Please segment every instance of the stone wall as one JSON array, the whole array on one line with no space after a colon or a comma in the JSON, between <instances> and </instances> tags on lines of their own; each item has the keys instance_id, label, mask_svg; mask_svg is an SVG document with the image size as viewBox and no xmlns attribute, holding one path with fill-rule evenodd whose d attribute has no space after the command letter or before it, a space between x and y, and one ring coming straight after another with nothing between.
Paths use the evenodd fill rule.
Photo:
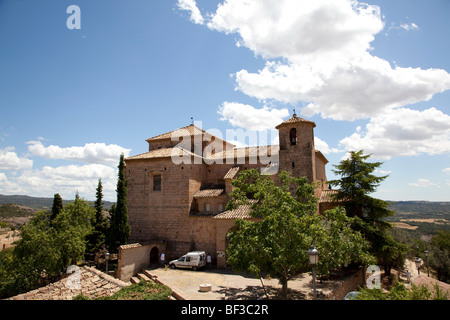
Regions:
<instances>
[{"instance_id":1,"label":"stone wall","mask_svg":"<svg viewBox=\"0 0 450 320\"><path fill-rule=\"evenodd\" d=\"M313 126L309 124L302 124L294 123L296 124L286 125L280 128L279 129L279 140L280 144L279 159L279 169L291 172L293 176L305 176L310 182L314 182L316 178L316 167L315 162L316 158L315 154ZM289 139L291 129L296 129L297 139L295 145L291 145L290 138Z\"/></svg>"},{"instance_id":2,"label":"stone wall","mask_svg":"<svg viewBox=\"0 0 450 320\"><path fill-rule=\"evenodd\" d=\"M199 190L203 174L203 165L175 165L169 158L149 161L128 161L126 169L128 184L128 208L131 231L129 241L141 243L150 241L154 239L173 243L166 249L171 251L175 249L176 251L169 254L178 256L179 252L177 243L184 243L188 247L190 242L190 232L186 229L189 224L189 214L195 192ZM152 185L152 176L156 174L161 174L161 191L154 191Z\"/></svg>"},{"instance_id":3,"label":"stone wall","mask_svg":"<svg viewBox=\"0 0 450 320\"><path fill-rule=\"evenodd\" d=\"M360 268L360 269L352 274L346 279L330 293L327 295L327 299L332 300L342 300L348 292L352 291L356 291L359 287L363 287L365 284L365 272L364 268Z\"/></svg>"},{"instance_id":4,"label":"stone wall","mask_svg":"<svg viewBox=\"0 0 450 320\"><path fill-rule=\"evenodd\" d=\"M196 250L205 251L206 254L210 253L214 260L215 257L216 245L216 225L211 217L199 217L191 216L190 221L191 242L192 244L188 251L181 253L184 254L190 251L194 251Z\"/></svg>"},{"instance_id":5,"label":"stone wall","mask_svg":"<svg viewBox=\"0 0 450 320\"><path fill-rule=\"evenodd\" d=\"M166 245L163 243L154 243L150 244L142 245L138 243L133 244L125 245L120 246L118 252L118 268L116 272L116 276L123 281L129 281L130 279L144 268L148 267L150 263L150 253L153 248L157 249L158 258L159 258L159 254L166 250Z\"/></svg>"}]
</instances>

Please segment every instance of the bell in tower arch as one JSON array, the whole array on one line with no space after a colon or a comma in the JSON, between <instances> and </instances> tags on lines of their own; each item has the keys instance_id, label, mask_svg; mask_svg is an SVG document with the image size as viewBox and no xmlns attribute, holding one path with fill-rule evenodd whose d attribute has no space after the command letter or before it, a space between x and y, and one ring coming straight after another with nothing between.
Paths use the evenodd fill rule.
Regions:
<instances>
[{"instance_id":1,"label":"bell in tower arch","mask_svg":"<svg viewBox=\"0 0 450 320\"><path fill-rule=\"evenodd\" d=\"M296 145L297 143L297 132L296 128L291 128L290 131L290 144L292 145Z\"/></svg>"}]
</instances>

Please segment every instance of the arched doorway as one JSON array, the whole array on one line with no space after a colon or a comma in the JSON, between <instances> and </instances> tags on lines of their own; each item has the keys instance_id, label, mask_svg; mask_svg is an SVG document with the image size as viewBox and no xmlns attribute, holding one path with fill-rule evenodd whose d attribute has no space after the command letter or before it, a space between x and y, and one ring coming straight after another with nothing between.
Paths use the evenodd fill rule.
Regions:
<instances>
[{"instance_id":1,"label":"arched doorway","mask_svg":"<svg viewBox=\"0 0 450 320\"><path fill-rule=\"evenodd\" d=\"M151 249L150 254L150 265L155 264L157 264L159 261L159 250L157 246L155 246Z\"/></svg>"}]
</instances>

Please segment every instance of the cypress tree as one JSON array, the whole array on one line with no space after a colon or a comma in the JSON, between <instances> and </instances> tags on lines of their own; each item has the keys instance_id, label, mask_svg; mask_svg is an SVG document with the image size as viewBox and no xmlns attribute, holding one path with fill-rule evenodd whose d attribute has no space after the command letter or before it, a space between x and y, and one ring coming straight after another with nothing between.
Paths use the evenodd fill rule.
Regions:
<instances>
[{"instance_id":1,"label":"cypress tree","mask_svg":"<svg viewBox=\"0 0 450 320\"><path fill-rule=\"evenodd\" d=\"M327 181L330 186L340 186L336 196L336 200L344 201L344 205L347 213L350 217L357 216L374 227L381 229L389 228L390 224L382 219L393 215L393 211L388 209L389 203L385 201L371 197L369 194L375 191L381 182L389 176L376 176L372 174L383 162L375 162L371 163L366 161L371 155L363 155L363 150L356 152L352 151L348 159L341 161L339 165L333 165L337 170L331 170L336 174L342 177L338 180Z\"/></svg>"},{"instance_id":2,"label":"cypress tree","mask_svg":"<svg viewBox=\"0 0 450 320\"><path fill-rule=\"evenodd\" d=\"M61 196L58 193L54 195L53 205L52 206L50 218L51 221L55 219L60 213L63 209L63 201Z\"/></svg>"},{"instance_id":3,"label":"cypress tree","mask_svg":"<svg viewBox=\"0 0 450 320\"><path fill-rule=\"evenodd\" d=\"M108 227L108 222L106 218L103 214L103 195L102 191L103 189L101 179L99 179L98 184L96 191L96 199L94 207L95 209L95 214L94 218L92 222L93 227L93 231L87 238L88 242L87 249L91 252L97 252L105 247L106 243L106 235Z\"/></svg>"},{"instance_id":4,"label":"cypress tree","mask_svg":"<svg viewBox=\"0 0 450 320\"><path fill-rule=\"evenodd\" d=\"M384 219L395 214L389 207L389 203L380 199L374 198L368 195L375 191L379 184L388 176L376 176L372 173L383 163L379 162L366 162L370 155L363 155L363 150L356 152L352 151L348 159L341 161L339 165L333 165L337 169L332 171L341 177L339 180L328 181L329 185L340 186L335 199L342 201L348 216L355 218L352 228L362 233L365 238L371 243L371 252L375 255L378 260L378 264L383 266L387 275L389 275L392 267L397 267L402 265L407 250L406 246L394 240L388 232L392 225Z\"/></svg>"},{"instance_id":5,"label":"cypress tree","mask_svg":"<svg viewBox=\"0 0 450 320\"><path fill-rule=\"evenodd\" d=\"M126 244L131 230L128 222L127 199L127 181L125 178L124 170L125 166L124 160L124 156L125 155L121 154L118 169L118 179L116 193L117 191L117 200L116 204L115 209L111 214L110 227L110 239L109 250L112 252L117 252L117 248L121 245Z\"/></svg>"}]
</instances>

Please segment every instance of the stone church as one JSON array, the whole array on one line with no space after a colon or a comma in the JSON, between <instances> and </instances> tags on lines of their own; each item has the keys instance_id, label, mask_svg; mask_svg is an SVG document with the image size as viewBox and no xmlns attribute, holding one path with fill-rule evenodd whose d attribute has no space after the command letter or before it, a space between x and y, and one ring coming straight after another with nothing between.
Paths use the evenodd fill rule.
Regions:
<instances>
[{"instance_id":1,"label":"stone church","mask_svg":"<svg viewBox=\"0 0 450 320\"><path fill-rule=\"evenodd\" d=\"M278 125L279 145L239 148L228 142L201 129L194 124L147 139L149 146L148 152L125 158L126 167L125 171L128 182L128 211L131 232L128 243L161 243L158 247L150 253L150 262L156 262L160 250L165 252L168 259L177 258L189 251L201 250L211 254L214 262L219 267L226 267L225 249L227 233L233 229L235 218L251 219L248 206L242 206L232 211L224 211L231 191L231 182L241 170L253 168L260 170L290 171L293 176L305 176L312 182L320 182L314 193L318 199L318 212L322 212L332 206L330 195L332 191L328 189L325 168L328 161L320 151L314 148L314 122L302 118L294 114L291 118Z\"/></svg>"}]
</instances>

